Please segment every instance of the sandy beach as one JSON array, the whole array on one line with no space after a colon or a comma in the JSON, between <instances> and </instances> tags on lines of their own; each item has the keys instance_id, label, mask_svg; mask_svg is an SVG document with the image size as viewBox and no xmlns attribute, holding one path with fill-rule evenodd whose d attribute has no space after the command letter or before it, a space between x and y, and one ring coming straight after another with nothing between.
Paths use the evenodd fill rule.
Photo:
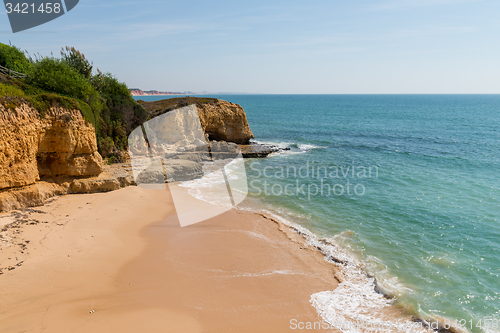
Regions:
<instances>
[{"instance_id":1,"label":"sandy beach","mask_svg":"<svg viewBox=\"0 0 500 333\"><path fill-rule=\"evenodd\" d=\"M0 257L0 286L0 332L279 332L290 331L290 321L313 322L321 320L309 300L313 293L334 289L338 283L335 277L335 266L325 261L320 253L306 245L301 238L261 215L232 210L204 222L181 228L177 219L169 192L164 190L148 190L137 187L128 187L111 193L83 195L69 195L55 198L45 206L0 215L0 223L7 226L2 233Z\"/></svg>"}]
</instances>

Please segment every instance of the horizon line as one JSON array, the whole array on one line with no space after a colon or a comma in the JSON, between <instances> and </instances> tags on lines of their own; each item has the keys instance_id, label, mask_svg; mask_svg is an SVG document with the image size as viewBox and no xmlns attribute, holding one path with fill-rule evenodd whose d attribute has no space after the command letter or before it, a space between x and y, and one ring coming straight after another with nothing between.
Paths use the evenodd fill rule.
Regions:
<instances>
[{"instance_id":1,"label":"horizon line","mask_svg":"<svg viewBox=\"0 0 500 333\"><path fill-rule=\"evenodd\" d=\"M182 96L205 95L218 95L216 94L225 95L500 95L500 91L499 93L273 93L251 92L193 92L189 94L168 94L146 95L133 95L133 97L152 96Z\"/></svg>"}]
</instances>

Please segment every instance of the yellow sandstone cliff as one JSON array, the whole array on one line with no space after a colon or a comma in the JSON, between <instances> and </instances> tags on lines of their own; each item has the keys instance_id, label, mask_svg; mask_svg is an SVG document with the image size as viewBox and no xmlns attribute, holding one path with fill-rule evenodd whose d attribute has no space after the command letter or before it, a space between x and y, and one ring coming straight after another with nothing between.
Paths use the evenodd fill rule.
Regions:
<instances>
[{"instance_id":1,"label":"yellow sandstone cliff","mask_svg":"<svg viewBox=\"0 0 500 333\"><path fill-rule=\"evenodd\" d=\"M240 144L247 144L254 136L249 126L246 114L243 108L239 105L227 101L211 98L182 97L162 100L153 102L137 101L150 113L151 118L165 113L169 111L193 104L196 106L202 127L204 131L208 136L209 140L224 141Z\"/></svg>"},{"instance_id":2,"label":"yellow sandstone cliff","mask_svg":"<svg viewBox=\"0 0 500 333\"><path fill-rule=\"evenodd\" d=\"M69 110L56 107L47 112L42 116L39 111L26 104L22 104L13 110L0 105L0 211L43 204L44 200L54 195L69 193L72 180L83 178L99 176L103 170L103 161L97 150L96 136L94 127L85 121L79 110ZM38 182L46 178L56 178L65 180L60 182Z\"/></svg>"},{"instance_id":3,"label":"yellow sandstone cliff","mask_svg":"<svg viewBox=\"0 0 500 333\"><path fill-rule=\"evenodd\" d=\"M54 108L42 117L38 111L25 104L13 110L9 110L0 105L0 190L9 188L20 187L32 184L43 176L51 177L64 176L86 177L99 175L103 168L103 161L97 150L95 131L92 125L86 122L79 111Z\"/></svg>"},{"instance_id":4,"label":"yellow sandstone cliff","mask_svg":"<svg viewBox=\"0 0 500 333\"><path fill-rule=\"evenodd\" d=\"M246 113L240 105L221 100L217 100L212 103L205 103L196 105L203 130L209 135L210 140L233 142L239 144L246 144L254 137L248 123Z\"/></svg>"},{"instance_id":5,"label":"yellow sandstone cliff","mask_svg":"<svg viewBox=\"0 0 500 333\"><path fill-rule=\"evenodd\" d=\"M135 183L133 177L130 163L109 166L103 164L103 160L98 152L94 127L83 118L80 111L55 107L43 115L37 110L25 103L12 110L0 105L0 212L9 210L43 205L49 197L71 193L90 193L112 191ZM242 144L248 143L253 136L248 123L245 112L241 106L228 102L211 98L199 98L185 97L153 102L141 102L150 114L150 119L169 111L188 105L195 104L204 133L209 140L224 141ZM201 161L184 161L174 158L169 165L172 169L165 181L177 180L179 174L197 177L201 175ZM167 128L173 124L163 124Z\"/></svg>"}]
</instances>

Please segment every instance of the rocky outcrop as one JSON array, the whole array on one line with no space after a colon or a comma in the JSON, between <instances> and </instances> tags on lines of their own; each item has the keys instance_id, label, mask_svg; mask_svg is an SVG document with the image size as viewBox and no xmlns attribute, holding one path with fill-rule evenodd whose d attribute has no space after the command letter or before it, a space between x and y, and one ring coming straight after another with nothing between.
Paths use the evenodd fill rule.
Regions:
<instances>
[{"instance_id":1,"label":"rocky outcrop","mask_svg":"<svg viewBox=\"0 0 500 333\"><path fill-rule=\"evenodd\" d=\"M34 184L18 188L14 188L0 192L0 212L4 212L16 209L19 209L27 207L31 207L42 206L49 198L67 193L64 188L57 184L45 182L37 182Z\"/></svg>"},{"instance_id":2,"label":"rocky outcrop","mask_svg":"<svg viewBox=\"0 0 500 333\"><path fill-rule=\"evenodd\" d=\"M240 144L248 143L254 137L247 120L246 113L240 105L220 100L214 103L205 103L197 106L199 116L202 127L205 133L208 134L210 140L233 142L233 143Z\"/></svg>"},{"instance_id":3,"label":"rocky outcrop","mask_svg":"<svg viewBox=\"0 0 500 333\"><path fill-rule=\"evenodd\" d=\"M240 144L244 144L249 143L250 139L254 138L253 134L249 126L245 111L240 105L213 98L205 98L186 97L182 98L175 98L152 102L138 101L150 114L151 119L168 112L177 109L190 105L195 105L203 131L207 135L209 140L224 141Z\"/></svg>"},{"instance_id":4,"label":"rocky outcrop","mask_svg":"<svg viewBox=\"0 0 500 333\"><path fill-rule=\"evenodd\" d=\"M5 109L0 104L0 190L8 188L27 186L34 183L39 177L36 155L38 150L39 135L40 129L36 124L40 119L38 112L24 108L17 110L20 112L15 112Z\"/></svg>"},{"instance_id":5,"label":"rocky outcrop","mask_svg":"<svg viewBox=\"0 0 500 333\"><path fill-rule=\"evenodd\" d=\"M290 148L281 148L276 146L263 144L256 144L252 143L247 145L239 145L240 150L243 158L263 158L268 156L274 153L290 150Z\"/></svg>"},{"instance_id":6,"label":"rocky outcrop","mask_svg":"<svg viewBox=\"0 0 500 333\"><path fill-rule=\"evenodd\" d=\"M107 165L103 166L103 171L99 176L86 178L60 177L53 179L49 178L27 186L0 191L0 212L29 207L43 206L50 198L59 195L107 192L115 190L135 184L130 164L126 163L121 164Z\"/></svg>"},{"instance_id":7,"label":"rocky outcrop","mask_svg":"<svg viewBox=\"0 0 500 333\"><path fill-rule=\"evenodd\" d=\"M164 159L157 164L154 163L140 172L138 172L137 179L137 184L159 184L170 183L180 181L186 181L200 178L204 175L201 163L195 161L182 159Z\"/></svg>"},{"instance_id":8,"label":"rocky outcrop","mask_svg":"<svg viewBox=\"0 0 500 333\"><path fill-rule=\"evenodd\" d=\"M42 205L53 196L67 194L105 192L136 184L134 175L139 183L158 183L190 180L204 176L202 162L237 158L241 151L237 144L247 144L253 136L244 111L239 105L215 99L186 97L153 102L142 102L150 116L150 120L135 129L129 138L131 163L104 166L102 159L97 150L95 131L92 125L86 122L79 111L55 107L42 116L38 111L25 104L13 110L0 106L0 212L9 210ZM243 157L263 157L275 151L272 147L257 147L253 144L243 149ZM149 160L151 153L163 162L157 165ZM178 114L171 111L183 108L192 105ZM143 158L144 166L140 166Z\"/></svg>"},{"instance_id":9,"label":"rocky outcrop","mask_svg":"<svg viewBox=\"0 0 500 333\"><path fill-rule=\"evenodd\" d=\"M67 189L67 193L72 194L97 193L112 191L135 184L132 172L132 169L129 163L119 163L121 164L105 165L102 173L98 177L94 177L79 179L73 179Z\"/></svg>"},{"instance_id":10,"label":"rocky outcrop","mask_svg":"<svg viewBox=\"0 0 500 333\"><path fill-rule=\"evenodd\" d=\"M79 111L69 111L60 109L54 111L47 115L40 122L40 130L38 149L36 156L37 160L38 169L40 176L63 176L86 177L99 175L102 171L102 159L97 150L96 137L94 127L86 122L82 117Z\"/></svg>"},{"instance_id":11,"label":"rocky outcrop","mask_svg":"<svg viewBox=\"0 0 500 333\"><path fill-rule=\"evenodd\" d=\"M53 177L62 176L87 177L99 175L102 171L103 161L97 150L95 131L92 125L86 122L79 111L60 108L53 108L42 117L38 111L24 104L13 110L0 106L0 190L25 186L33 184L43 176Z\"/></svg>"},{"instance_id":12,"label":"rocky outcrop","mask_svg":"<svg viewBox=\"0 0 500 333\"><path fill-rule=\"evenodd\" d=\"M103 161L98 152L94 127L86 122L79 111L55 107L42 116L38 111L26 104L22 104L14 109L7 109L0 105L0 194L12 193L3 197L10 197L5 201L12 204L0 204L0 211L2 206L13 207L39 204L48 196L60 194L68 191L55 185L44 185L40 187L35 184L42 178L53 177L90 177L99 175L103 169Z\"/></svg>"}]
</instances>

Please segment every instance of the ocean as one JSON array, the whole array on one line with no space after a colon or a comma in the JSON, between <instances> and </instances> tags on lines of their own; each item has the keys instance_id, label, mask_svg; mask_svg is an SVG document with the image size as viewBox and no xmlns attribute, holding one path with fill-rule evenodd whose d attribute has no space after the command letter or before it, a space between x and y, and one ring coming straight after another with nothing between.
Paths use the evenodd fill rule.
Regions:
<instances>
[{"instance_id":1,"label":"ocean","mask_svg":"<svg viewBox=\"0 0 500 333\"><path fill-rule=\"evenodd\" d=\"M450 318L473 332L500 332L500 95L212 95L218 98L239 104L244 108L256 142L274 144L290 150L262 159L246 160L249 194L246 206L259 207L311 233L315 240L335 246L338 255L354 262L353 269L361 269L367 278L364 282L352 278L336 292L328 292L312 295L311 301L325 320L343 314L353 320L360 319L364 312L354 314L363 304L358 297L376 284L378 292L395 297L397 306L421 317L436 316ZM141 96L136 99L157 100L177 96ZM385 301L374 296L373 306Z\"/></svg>"}]
</instances>

